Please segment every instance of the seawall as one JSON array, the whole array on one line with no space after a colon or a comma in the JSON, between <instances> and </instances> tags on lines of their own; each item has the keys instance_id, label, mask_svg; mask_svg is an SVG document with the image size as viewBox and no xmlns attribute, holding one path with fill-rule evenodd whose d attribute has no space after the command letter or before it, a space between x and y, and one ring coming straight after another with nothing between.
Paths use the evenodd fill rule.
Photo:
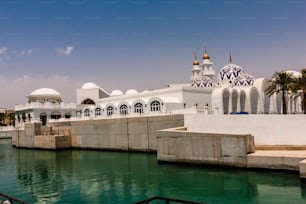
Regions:
<instances>
[{"instance_id":1,"label":"seawall","mask_svg":"<svg viewBox=\"0 0 306 204\"><path fill-rule=\"evenodd\" d=\"M67 122L61 122L49 123L50 127L41 127L39 123L34 124L34 123L25 124L25 130L17 130L12 140L12 144L17 147L51 149L57 149L56 144L49 144L55 142L50 137L54 137L66 135L69 132L71 142L70 146L66 145L65 148L75 148L98 149L112 150L135 151L156 151L157 147L156 142L156 138L157 130L170 128L184 125L184 115L165 115L161 116L150 116L118 118L109 118L73 121Z\"/></svg>"}]
</instances>

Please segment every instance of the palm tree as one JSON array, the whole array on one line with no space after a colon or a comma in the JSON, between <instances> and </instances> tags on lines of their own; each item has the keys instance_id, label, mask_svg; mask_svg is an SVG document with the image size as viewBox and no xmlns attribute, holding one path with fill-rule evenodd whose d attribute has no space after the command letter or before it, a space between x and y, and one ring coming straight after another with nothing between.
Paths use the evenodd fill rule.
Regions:
<instances>
[{"instance_id":1,"label":"palm tree","mask_svg":"<svg viewBox=\"0 0 306 204\"><path fill-rule=\"evenodd\" d=\"M283 114L287 114L286 96L286 92L292 90L293 85L295 81L292 73L288 73L284 71L280 71L282 72L275 72L275 73L272 78L270 85L267 87L265 91L268 96L270 96L276 93L277 95L280 91L282 94L282 112Z\"/></svg>"},{"instance_id":2,"label":"palm tree","mask_svg":"<svg viewBox=\"0 0 306 204\"><path fill-rule=\"evenodd\" d=\"M292 90L294 92L296 92L303 91L299 93L303 94L302 95L303 100L302 105L304 113L305 115L306 113L306 68L304 69L302 69L301 72L302 75L294 80L294 85L293 83Z\"/></svg>"}]
</instances>

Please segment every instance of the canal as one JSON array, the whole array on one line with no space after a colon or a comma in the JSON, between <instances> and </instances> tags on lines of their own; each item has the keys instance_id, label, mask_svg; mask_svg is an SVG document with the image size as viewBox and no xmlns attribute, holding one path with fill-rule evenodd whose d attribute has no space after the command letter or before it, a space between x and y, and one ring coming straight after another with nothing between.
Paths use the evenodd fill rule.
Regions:
<instances>
[{"instance_id":1,"label":"canal","mask_svg":"<svg viewBox=\"0 0 306 204\"><path fill-rule=\"evenodd\" d=\"M153 196L162 196L204 202L211 204L257 204L306 203L306 186L301 184L297 173L290 172L243 170L245 169L232 169L212 167L168 164L157 164L156 155L151 153L137 153L79 150L50 151L23 149L18 149L11 147L11 139L0 139L0 192L33 203L75 203L111 203L132 203Z\"/></svg>"}]
</instances>

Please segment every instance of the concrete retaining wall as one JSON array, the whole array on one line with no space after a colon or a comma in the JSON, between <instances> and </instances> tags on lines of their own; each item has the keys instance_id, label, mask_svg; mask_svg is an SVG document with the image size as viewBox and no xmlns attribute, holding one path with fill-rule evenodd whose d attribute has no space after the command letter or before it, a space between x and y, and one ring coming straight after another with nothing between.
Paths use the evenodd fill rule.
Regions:
<instances>
[{"instance_id":1,"label":"concrete retaining wall","mask_svg":"<svg viewBox=\"0 0 306 204\"><path fill-rule=\"evenodd\" d=\"M101 119L77 121L72 121L71 125L72 147L77 148L111 149L143 151L156 151L156 132L157 130L175 127L184 125L183 115L167 115L163 116L136 117Z\"/></svg>"},{"instance_id":2,"label":"concrete retaining wall","mask_svg":"<svg viewBox=\"0 0 306 204\"><path fill-rule=\"evenodd\" d=\"M261 115L263 114L255 115L213 115L195 114L190 115L185 115L185 125L188 129L188 131L211 132L218 133L243 134L250 134L254 136L255 144L257 146L273 146L276 150L278 146L300 146L306 148L306 139L305 135L306 129L306 116L301 114L302 115Z\"/></svg>"},{"instance_id":3,"label":"concrete retaining wall","mask_svg":"<svg viewBox=\"0 0 306 204\"><path fill-rule=\"evenodd\" d=\"M108 149L113 150L119 150L150 151L156 151L156 140L157 130L175 127L183 125L184 115L164 115L162 116L138 117L117 118L99 119L85 120L66 122L59 122L48 124L52 127L40 127L40 124L26 123L25 130L17 131L12 141L13 145L18 147L35 148L53 148L56 143L55 135L70 135L71 147L76 148ZM66 141L62 141L64 147L67 147Z\"/></svg>"},{"instance_id":4,"label":"concrete retaining wall","mask_svg":"<svg viewBox=\"0 0 306 204\"><path fill-rule=\"evenodd\" d=\"M58 135L54 136L55 135L50 135L48 136L44 135L42 136L35 136L34 139L34 144L35 148L50 149L54 149L52 150L59 149L66 149L71 147L71 136Z\"/></svg>"},{"instance_id":5,"label":"concrete retaining wall","mask_svg":"<svg viewBox=\"0 0 306 204\"><path fill-rule=\"evenodd\" d=\"M160 161L173 162L196 163L203 164L224 165L240 167L247 167L247 154L255 151L253 136L249 135L241 135L219 134L188 132L182 129L169 129L158 131L157 142L157 159Z\"/></svg>"},{"instance_id":6,"label":"concrete retaining wall","mask_svg":"<svg viewBox=\"0 0 306 204\"><path fill-rule=\"evenodd\" d=\"M5 138L12 138L13 134L14 134L14 130L10 130L6 131L1 130L0 133L0 139Z\"/></svg>"}]
</instances>

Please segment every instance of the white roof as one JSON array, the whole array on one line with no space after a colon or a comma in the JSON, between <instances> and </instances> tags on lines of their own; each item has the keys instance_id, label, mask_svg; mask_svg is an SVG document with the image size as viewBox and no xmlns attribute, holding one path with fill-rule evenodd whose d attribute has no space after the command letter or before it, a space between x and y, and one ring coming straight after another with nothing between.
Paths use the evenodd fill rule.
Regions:
<instances>
[{"instance_id":1,"label":"white roof","mask_svg":"<svg viewBox=\"0 0 306 204\"><path fill-rule=\"evenodd\" d=\"M100 87L96 85L97 84L90 82L86 82L88 83L83 84L81 88L82 89L87 89L100 88Z\"/></svg>"},{"instance_id":2,"label":"white roof","mask_svg":"<svg viewBox=\"0 0 306 204\"><path fill-rule=\"evenodd\" d=\"M45 96L57 97L61 97L60 93L57 91L53 89L49 88L40 88L35 90L28 96L30 97Z\"/></svg>"},{"instance_id":3,"label":"white roof","mask_svg":"<svg viewBox=\"0 0 306 204\"><path fill-rule=\"evenodd\" d=\"M113 90L110 95L113 96L118 96L123 95L123 92L120 90Z\"/></svg>"},{"instance_id":4,"label":"white roof","mask_svg":"<svg viewBox=\"0 0 306 204\"><path fill-rule=\"evenodd\" d=\"M134 89L130 89L128 90L127 90L125 94L128 95L133 95L139 93Z\"/></svg>"}]
</instances>

